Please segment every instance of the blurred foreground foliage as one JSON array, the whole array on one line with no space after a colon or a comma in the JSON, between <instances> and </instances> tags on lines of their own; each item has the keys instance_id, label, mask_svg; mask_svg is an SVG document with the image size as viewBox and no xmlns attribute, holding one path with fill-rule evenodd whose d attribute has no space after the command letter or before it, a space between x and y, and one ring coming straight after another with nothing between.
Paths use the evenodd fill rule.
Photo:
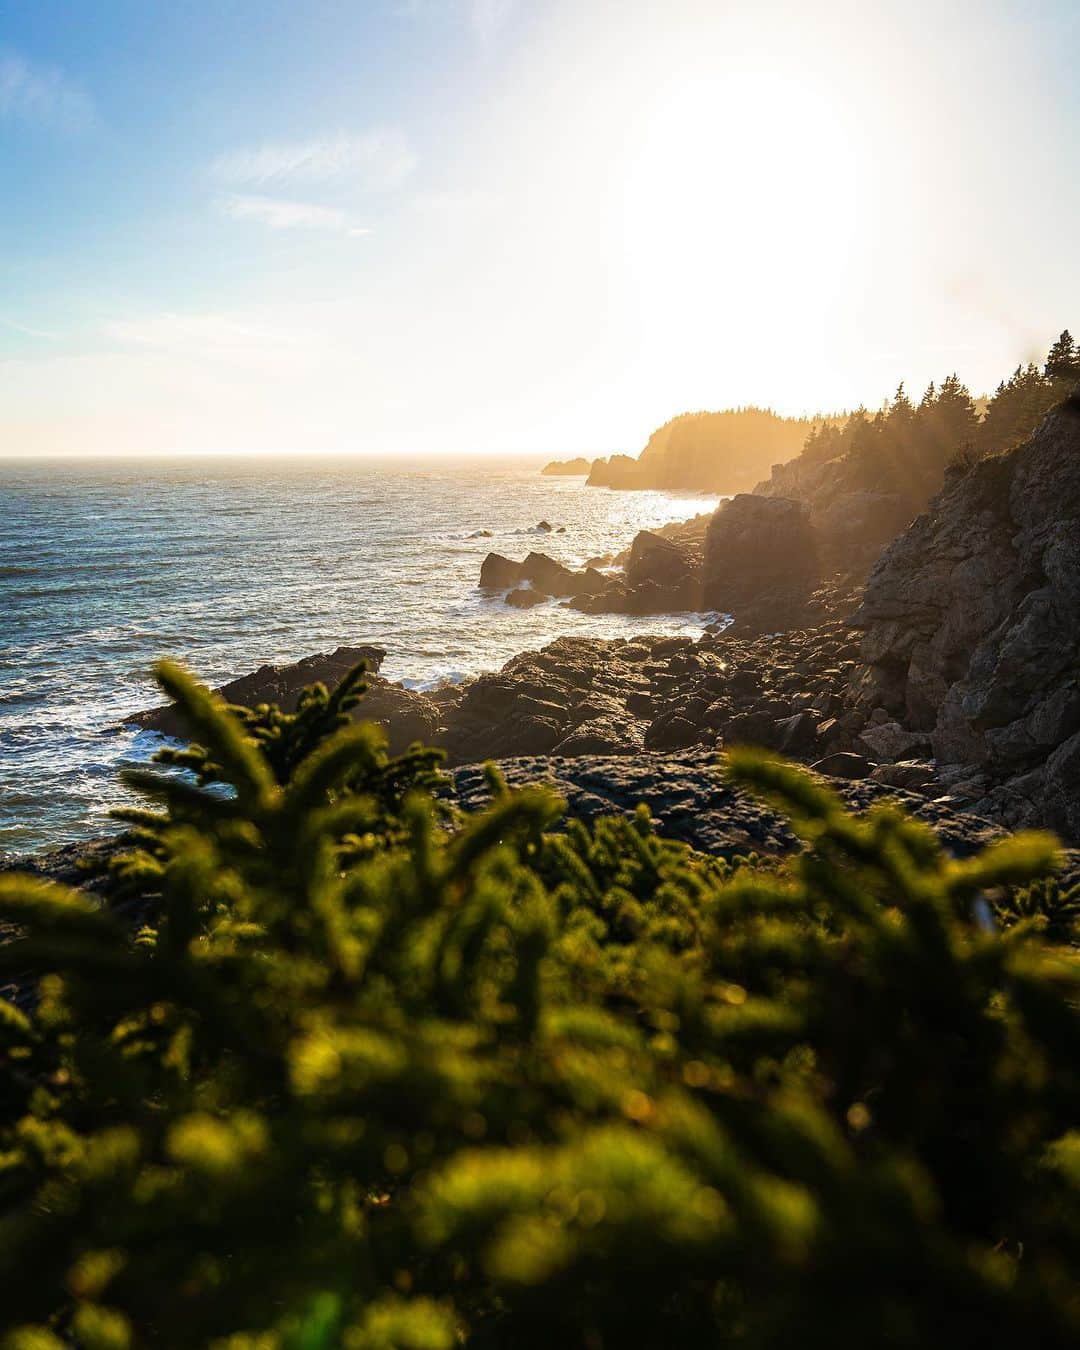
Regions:
<instances>
[{"instance_id":1,"label":"blurred foreground foliage","mask_svg":"<svg viewBox=\"0 0 1080 1350\"><path fill-rule=\"evenodd\" d=\"M201 747L163 757L191 771L132 774L154 807L127 813L131 848L113 864L113 894L143 899L141 927L75 891L27 877L0 877L0 914L17 932L0 950L0 976L36 982L36 997L0 1006L0 1343L9 1350L211 1345L226 1350L441 1350L468 1347L778 1346L1075 1346L1080 1335L1080 979L1071 909L1053 888L1054 841L1019 835L966 862L947 859L932 834L890 806L854 818L818 783L778 760L733 751L726 772L788 813L808 848L790 864L724 863L655 836L646 813L550 832L564 806L541 787L510 793L492 771L490 808L455 820L434 803L437 755L421 750L390 760L378 729L347 717L362 688L359 672L333 694L314 688L296 712L227 709L176 667L158 671Z\"/></svg>"}]
</instances>

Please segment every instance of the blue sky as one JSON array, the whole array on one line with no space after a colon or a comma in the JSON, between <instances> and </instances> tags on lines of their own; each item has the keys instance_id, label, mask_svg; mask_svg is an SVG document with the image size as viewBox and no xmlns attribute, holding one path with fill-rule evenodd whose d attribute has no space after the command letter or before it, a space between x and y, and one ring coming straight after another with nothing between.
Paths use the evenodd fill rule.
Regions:
<instances>
[{"instance_id":1,"label":"blue sky","mask_svg":"<svg viewBox=\"0 0 1080 1350\"><path fill-rule=\"evenodd\" d=\"M915 388L953 368L980 390L1080 318L1080 90L1071 69L1080 45L1080 6L1073 1L908 3L549 0L374 0L370 3L116 0L5 0L0 9L0 453L360 450L367 453L595 453L640 447L652 426L679 410L758 400L792 411L875 403L903 377Z\"/></svg>"}]
</instances>

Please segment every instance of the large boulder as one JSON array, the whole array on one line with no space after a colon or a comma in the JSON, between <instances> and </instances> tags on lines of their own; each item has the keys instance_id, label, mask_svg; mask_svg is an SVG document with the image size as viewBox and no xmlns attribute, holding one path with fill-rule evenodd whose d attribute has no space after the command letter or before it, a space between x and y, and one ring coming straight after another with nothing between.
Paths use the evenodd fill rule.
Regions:
<instances>
[{"instance_id":1,"label":"large boulder","mask_svg":"<svg viewBox=\"0 0 1080 1350\"><path fill-rule=\"evenodd\" d=\"M734 614L747 631L771 631L797 626L805 616L807 604L821 573L817 542L806 508L797 500L741 494L720 505L706 532L702 599L707 608Z\"/></svg>"},{"instance_id":2,"label":"large boulder","mask_svg":"<svg viewBox=\"0 0 1080 1350\"><path fill-rule=\"evenodd\" d=\"M884 707L906 727L929 735L938 763L976 765L995 783L984 809L998 808L1009 825L1046 821L1080 838L1080 811L1067 809L1080 793L1080 758L1070 747L1080 730L1080 412L1067 403L1049 415L1026 444L950 476L935 502L883 554L871 573L855 623L863 628L862 664L852 687L866 707Z\"/></svg>"},{"instance_id":3,"label":"large boulder","mask_svg":"<svg viewBox=\"0 0 1080 1350\"><path fill-rule=\"evenodd\" d=\"M373 675L378 671L386 655L386 649L373 644L354 647L339 647L331 653L312 654L294 663L276 665L266 664L217 688L216 692L228 703L251 707L264 703L276 703L287 713L295 710L300 692L309 685L321 683L332 689L362 660ZM128 724L175 738L185 738L189 733L176 706L168 705L136 713L125 719ZM379 681L369 678L369 687Z\"/></svg>"},{"instance_id":4,"label":"large boulder","mask_svg":"<svg viewBox=\"0 0 1080 1350\"><path fill-rule=\"evenodd\" d=\"M521 564L491 551L485 558L481 568L479 587L488 590L506 590L517 586L521 580Z\"/></svg>"},{"instance_id":5,"label":"large boulder","mask_svg":"<svg viewBox=\"0 0 1080 1350\"><path fill-rule=\"evenodd\" d=\"M646 588L647 608L639 597L636 610L640 613L699 609L701 594L701 560L700 551L646 529L634 537L625 569L626 584L632 592Z\"/></svg>"},{"instance_id":6,"label":"large boulder","mask_svg":"<svg viewBox=\"0 0 1080 1350\"><path fill-rule=\"evenodd\" d=\"M529 582L534 589L550 596L575 594L580 589L583 579L581 575L559 563L545 554L533 551L529 553L520 569L520 580Z\"/></svg>"}]
</instances>

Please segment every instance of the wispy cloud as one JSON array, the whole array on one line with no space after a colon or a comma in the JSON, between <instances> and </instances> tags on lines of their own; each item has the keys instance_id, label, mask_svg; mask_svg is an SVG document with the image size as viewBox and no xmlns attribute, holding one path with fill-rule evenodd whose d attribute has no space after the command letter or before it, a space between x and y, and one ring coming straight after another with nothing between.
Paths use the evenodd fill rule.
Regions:
<instances>
[{"instance_id":1,"label":"wispy cloud","mask_svg":"<svg viewBox=\"0 0 1080 1350\"><path fill-rule=\"evenodd\" d=\"M265 185L285 183L315 183L348 178L371 191L391 191L401 186L416 167L416 156L405 134L395 128L380 128L357 133L339 132L332 136L297 142L274 143L233 151L218 158L213 167L214 175L223 181L240 185Z\"/></svg>"},{"instance_id":2,"label":"wispy cloud","mask_svg":"<svg viewBox=\"0 0 1080 1350\"><path fill-rule=\"evenodd\" d=\"M22 323L0 314L0 325L24 335L47 340L56 340L57 334Z\"/></svg>"},{"instance_id":3,"label":"wispy cloud","mask_svg":"<svg viewBox=\"0 0 1080 1350\"><path fill-rule=\"evenodd\" d=\"M233 219L257 221L275 230L298 229L324 230L345 233L356 238L372 233L370 228L356 225L343 210L311 203L292 201L254 194L234 194L221 201L222 210Z\"/></svg>"},{"instance_id":4,"label":"wispy cloud","mask_svg":"<svg viewBox=\"0 0 1080 1350\"><path fill-rule=\"evenodd\" d=\"M94 124L96 116L93 100L83 89L57 68L38 65L31 62L19 53L8 49L0 49L0 121L19 121L27 124L49 126L67 130L82 130Z\"/></svg>"}]
</instances>

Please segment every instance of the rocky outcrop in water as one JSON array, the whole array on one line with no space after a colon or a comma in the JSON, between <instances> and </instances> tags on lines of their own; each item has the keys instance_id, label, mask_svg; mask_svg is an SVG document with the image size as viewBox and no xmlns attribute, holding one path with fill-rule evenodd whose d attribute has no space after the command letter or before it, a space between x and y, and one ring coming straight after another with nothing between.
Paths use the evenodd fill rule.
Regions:
<instances>
[{"instance_id":1,"label":"rocky outcrop in water","mask_svg":"<svg viewBox=\"0 0 1080 1350\"><path fill-rule=\"evenodd\" d=\"M437 737L443 721L443 711L434 699L392 683L376 674L387 654L384 648L372 645L338 648L333 652L308 656L295 663L263 666L224 685L215 691L228 702L251 707L274 701L285 711L295 711L300 691L318 681L332 689L362 659L368 666L368 690L355 716L380 723L389 733L391 753L399 753L416 739L429 743ZM136 713L127 719L128 724L183 740L189 733L175 707L170 705Z\"/></svg>"},{"instance_id":2,"label":"rocky outcrop in water","mask_svg":"<svg viewBox=\"0 0 1080 1350\"><path fill-rule=\"evenodd\" d=\"M926 737L939 764L961 774L978 807L1011 825L1047 824L1073 840L1080 839L1080 399L1075 398L1050 414L1027 443L951 476L931 507L888 547L871 573L856 621L863 629L863 667L853 687L861 705L885 708L899 728Z\"/></svg>"},{"instance_id":3,"label":"rocky outcrop in water","mask_svg":"<svg viewBox=\"0 0 1080 1350\"><path fill-rule=\"evenodd\" d=\"M588 475L590 471L590 461L583 457L577 457L563 461L552 461L545 465L541 471L542 475L551 476L580 476Z\"/></svg>"},{"instance_id":4,"label":"rocky outcrop in water","mask_svg":"<svg viewBox=\"0 0 1080 1350\"><path fill-rule=\"evenodd\" d=\"M556 596L566 598L569 607L590 613L621 613L643 615L700 610L701 606L701 565L706 516L655 531L639 531L627 553L618 556L622 571L607 574L590 565L576 571L541 553L532 552L520 563L491 552L482 563L479 583L480 589L505 592L506 604L524 608Z\"/></svg>"}]
</instances>

